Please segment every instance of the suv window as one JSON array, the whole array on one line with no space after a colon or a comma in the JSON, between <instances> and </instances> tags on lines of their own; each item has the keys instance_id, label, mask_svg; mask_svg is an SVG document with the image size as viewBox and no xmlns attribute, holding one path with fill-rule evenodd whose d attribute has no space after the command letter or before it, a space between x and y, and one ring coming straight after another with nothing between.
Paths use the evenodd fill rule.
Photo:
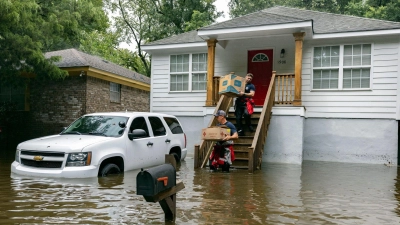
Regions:
<instances>
[{"instance_id":1,"label":"suv window","mask_svg":"<svg viewBox=\"0 0 400 225\"><path fill-rule=\"evenodd\" d=\"M160 118L156 117L149 117L149 120L155 137L156 136L161 136L166 135L166 130Z\"/></svg>"},{"instance_id":2,"label":"suv window","mask_svg":"<svg viewBox=\"0 0 400 225\"><path fill-rule=\"evenodd\" d=\"M168 125L170 129L173 134L178 134L183 133L183 130L180 124L176 118L164 117L164 119Z\"/></svg>"},{"instance_id":3,"label":"suv window","mask_svg":"<svg viewBox=\"0 0 400 225\"><path fill-rule=\"evenodd\" d=\"M131 132L136 129L144 129L142 130L146 131L147 137L149 137L149 134L148 127L144 118L145 117L138 117L134 119L131 124L129 131Z\"/></svg>"}]
</instances>

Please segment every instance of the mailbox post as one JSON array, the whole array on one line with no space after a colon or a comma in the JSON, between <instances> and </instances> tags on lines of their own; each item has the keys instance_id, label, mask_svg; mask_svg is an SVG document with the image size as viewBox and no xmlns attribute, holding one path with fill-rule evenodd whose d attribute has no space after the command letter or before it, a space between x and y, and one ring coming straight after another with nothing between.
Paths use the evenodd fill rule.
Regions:
<instances>
[{"instance_id":1,"label":"mailbox post","mask_svg":"<svg viewBox=\"0 0 400 225\"><path fill-rule=\"evenodd\" d=\"M142 169L138 174L136 178L137 184L137 195L143 195L143 196L147 202L159 202L165 214L165 221L175 221L176 215L176 193L184 188L184 185L182 181L176 181L176 164L175 160L172 155L166 155L165 158L166 164L154 167L144 170ZM169 162L173 162L170 165Z\"/></svg>"}]
</instances>

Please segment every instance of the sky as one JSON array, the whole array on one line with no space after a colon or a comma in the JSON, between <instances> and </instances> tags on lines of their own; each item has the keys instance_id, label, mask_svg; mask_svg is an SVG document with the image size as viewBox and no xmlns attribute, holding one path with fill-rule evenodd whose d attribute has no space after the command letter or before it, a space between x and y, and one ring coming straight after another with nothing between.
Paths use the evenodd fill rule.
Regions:
<instances>
[{"instance_id":1,"label":"sky","mask_svg":"<svg viewBox=\"0 0 400 225\"><path fill-rule=\"evenodd\" d=\"M216 0L214 3L215 7L216 5L217 11L224 11L224 16L226 17L221 17L217 19L217 22L220 22L225 21L229 19L229 13L228 15L229 10L228 6L229 0Z\"/></svg>"}]
</instances>

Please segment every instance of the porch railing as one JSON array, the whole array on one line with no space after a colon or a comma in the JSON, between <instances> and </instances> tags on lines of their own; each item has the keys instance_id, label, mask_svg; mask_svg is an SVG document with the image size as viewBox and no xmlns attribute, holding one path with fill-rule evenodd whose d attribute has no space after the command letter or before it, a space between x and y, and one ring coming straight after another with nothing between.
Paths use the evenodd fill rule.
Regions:
<instances>
[{"instance_id":1,"label":"porch railing","mask_svg":"<svg viewBox=\"0 0 400 225\"><path fill-rule=\"evenodd\" d=\"M295 86L295 81L294 83L295 75L293 74L276 74L275 83L275 97L274 104L277 105L293 105Z\"/></svg>"},{"instance_id":2,"label":"porch railing","mask_svg":"<svg viewBox=\"0 0 400 225\"><path fill-rule=\"evenodd\" d=\"M262 157L264 149L264 146L266 139L268 131L268 127L270 122L272 108L274 104L275 94L275 81L276 73L277 72L273 71L271 80L267 94L264 103L261 114L259 120L251 147L249 147L248 156L249 157L248 168L249 172L252 172L257 169L261 169Z\"/></svg>"},{"instance_id":3,"label":"porch railing","mask_svg":"<svg viewBox=\"0 0 400 225\"><path fill-rule=\"evenodd\" d=\"M292 105L294 97L294 74L277 74L273 71L267 94L264 103L254 137L251 147L248 150L248 169L250 173L257 169L261 169L262 158L269 125L271 117L271 113L273 105ZM208 157L215 143L214 141L206 141L202 140L199 145L195 145L194 168L203 168L207 162ZM213 77L213 83L214 87L213 92L215 109L214 114L221 109L228 112L233 102L233 98L218 94L219 90L219 77ZM208 127L217 125L217 120L213 116L208 125Z\"/></svg>"}]
</instances>

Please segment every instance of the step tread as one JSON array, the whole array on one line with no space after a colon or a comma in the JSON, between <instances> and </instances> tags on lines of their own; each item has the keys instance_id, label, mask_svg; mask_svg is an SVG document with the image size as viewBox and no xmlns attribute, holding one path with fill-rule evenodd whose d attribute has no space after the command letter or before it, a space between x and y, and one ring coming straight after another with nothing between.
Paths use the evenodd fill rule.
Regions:
<instances>
[{"instance_id":1,"label":"step tread","mask_svg":"<svg viewBox=\"0 0 400 225\"><path fill-rule=\"evenodd\" d=\"M247 160L248 162L249 158L247 157L235 157L235 162L237 160L246 161Z\"/></svg>"},{"instance_id":2,"label":"step tread","mask_svg":"<svg viewBox=\"0 0 400 225\"><path fill-rule=\"evenodd\" d=\"M248 166L237 166L231 165L231 168L240 169L248 169Z\"/></svg>"}]
</instances>

